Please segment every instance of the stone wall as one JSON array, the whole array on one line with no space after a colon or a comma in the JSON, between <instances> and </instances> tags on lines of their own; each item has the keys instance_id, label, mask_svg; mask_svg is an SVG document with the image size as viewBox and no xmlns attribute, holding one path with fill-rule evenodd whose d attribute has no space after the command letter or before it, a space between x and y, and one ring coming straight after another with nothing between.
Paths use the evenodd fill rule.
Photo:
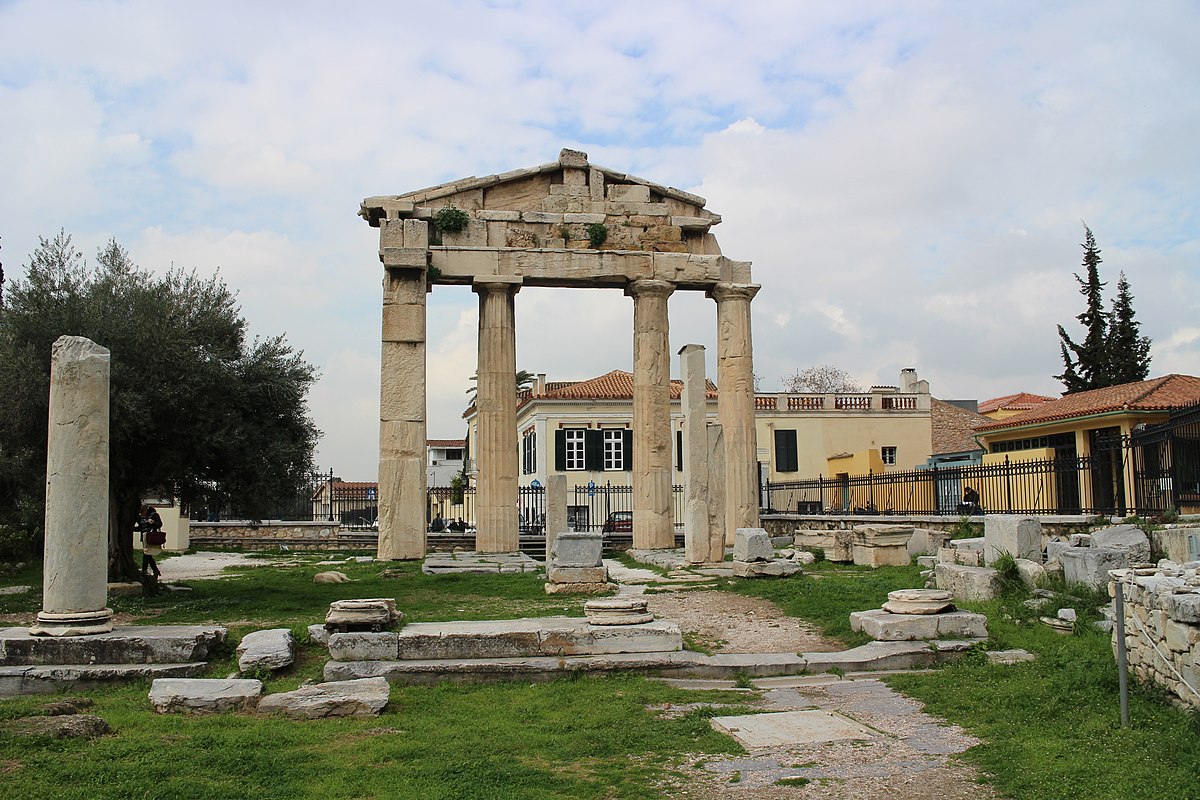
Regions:
<instances>
[{"instance_id":1,"label":"stone wall","mask_svg":"<svg viewBox=\"0 0 1200 800\"><path fill-rule=\"evenodd\" d=\"M1124 621L1130 673L1138 680L1156 685L1171 693L1179 705L1200 709L1200 581L1200 562L1192 562L1184 567L1169 565L1153 570L1115 570L1110 574L1121 583L1124 596ZM1109 592L1115 597L1116 587L1113 582ZM1116 647L1116 632L1114 627L1114 651Z\"/></svg>"},{"instance_id":2,"label":"stone wall","mask_svg":"<svg viewBox=\"0 0 1200 800\"><path fill-rule=\"evenodd\" d=\"M192 522L190 528L191 546L198 549L218 547L234 547L247 550L276 550L283 544L294 550L345 550L349 544L339 539L340 525L335 522L267 522L256 524L239 522Z\"/></svg>"}]
</instances>

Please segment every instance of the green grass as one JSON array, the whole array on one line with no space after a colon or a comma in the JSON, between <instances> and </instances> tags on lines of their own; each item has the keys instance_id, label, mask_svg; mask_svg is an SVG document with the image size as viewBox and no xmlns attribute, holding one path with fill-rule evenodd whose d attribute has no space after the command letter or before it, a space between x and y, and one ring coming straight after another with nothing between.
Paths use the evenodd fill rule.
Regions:
<instances>
[{"instance_id":1,"label":"green grass","mask_svg":"<svg viewBox=\"0 0 1200 800\"><path fill-rule=\"evenodd\" d=\"M116 732L89 742L19 739L0 732L0 761L6 796L72 798L343 798L634 798L662 796L653 788L671 764L687 752L734 753L741 748L710 729L708 719L721 710L698 709L672 720L655 716L663 704L697 700L735 703L745 699L728 692L686 692L634 676L604 679L564 680L535 685L517 683L477 686L394 687L389 708L377 719L304 722L242 714L201 716L155 715L146 704L146 684L88 692L97 702L92 711L106 719ZM0 719L35 713L44 699L25 698L0 702Z\"/></svg>"},{"instance_id":2,"label":"green grass","mask_svg":"<svg viewBox=\"0 0 1200 800\"><path fill-rule=\"evenodd\" d=\"M193 591L182 593L164 591L152 598L110 595L109 604L116 613L133 615L134 624L171 624L218 623L231 625L269 623L273 625L303 627L323 620L330 601L366 597L395 597L407 621L443 621L455 619L498 619L514 617L559 615L582 616L584 598L545 594L542 579L531 573L511 575L423 575L417 562L319 565L312 558L300 564L285 566L268 565L238 568L235 575L219 579L183 581ZM0 595L0 613L37 612L41 602L41 568L38 564L19 576L0 579L0 585L33 584L33 591L20 595ZM353 580L342 584L313 584L312 575L325 570L340 570ZM384 570L399 577L380 577Z\"/></svg>"},{"instance_id":3,"label":"green grass","mask_svg":"<svg viewBox=\"0 0 1200 800\"><path fill-rule=\"evenodd\" d=\"M1060 636L1031 618L1017 598L977 606L989 615L990 649L1023 648L1039 656L1034 662L1008 666L989 666L981 656L926 674L899 675L885 679L891 686L925 703L927 710L967 729L985 742L961 756L978 767L1004 795L1031 800L1086 798L1120 800L1133 797L1200 798L1200 717L1170 707L1156 690L1136 691L1131 698L1131 729L1120 728L1117 672L1108 635L1082 624L1074 636Z\"/></svg>"}]
</instances>

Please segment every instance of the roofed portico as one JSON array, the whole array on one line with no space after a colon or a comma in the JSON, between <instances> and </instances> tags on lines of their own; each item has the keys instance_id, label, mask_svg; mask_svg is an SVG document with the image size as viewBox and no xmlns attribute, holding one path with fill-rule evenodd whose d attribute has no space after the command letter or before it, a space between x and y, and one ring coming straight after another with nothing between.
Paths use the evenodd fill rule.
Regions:
<instances>
[{"instance_id":1,"label":"roofed portico","mask_svg":"<svg viewBox=\"0 0 1200 800\"><path fill-rule=\"evenodd\" d=\"M675 291L703 291L717 303L721 420L725 429L727 529L758 526L753 384L749 305L758 287L752 283L749 262L726 259L709 229L720 222L701 197L588 163L586 154L564 149L557 162L483 178L470 178L402 195L366 198L359 214L380 231L379 257L385 268L381 417L379 558L416 558L424 555L424 469L411 469L408 438L425 439L425 292L437 285L469 285L480 297L478 388L479 434L474 453L478 464L477 549L486 552L514 552L518 546L516 499L515 295L521 287L618 288L634 299L634 534L637 547L658 548L672 546L669 394L668 298Z\"/></svg>"}]
</instances>

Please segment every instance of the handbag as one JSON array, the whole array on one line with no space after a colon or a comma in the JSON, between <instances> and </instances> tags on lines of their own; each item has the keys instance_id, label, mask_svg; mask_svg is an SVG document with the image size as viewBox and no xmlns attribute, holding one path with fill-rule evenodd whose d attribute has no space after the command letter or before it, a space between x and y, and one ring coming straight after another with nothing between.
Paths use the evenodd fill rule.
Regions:
<instances>
[{"instance_id":1,"label":"handbag","mask_svg":"<svg viewBox=\"0 0 1200 800\"><path fill-rule=\"evenodd\" d=\"M149 532L145 536L145 543L149 546L161 546L165 544L167 538L165 532L160 529Z\"/></svg>"}]
</instances>

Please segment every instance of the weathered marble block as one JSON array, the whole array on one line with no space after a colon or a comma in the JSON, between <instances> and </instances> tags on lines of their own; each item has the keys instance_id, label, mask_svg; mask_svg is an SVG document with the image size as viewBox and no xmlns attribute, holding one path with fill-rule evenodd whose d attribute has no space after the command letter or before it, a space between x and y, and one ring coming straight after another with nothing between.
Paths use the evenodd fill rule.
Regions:
<instances>
[{"instance_id":1,"label":"weathered marble block","mask_svg":"<svg viewBox=\"0 0 1200 800\"><path fill-rule=\"evenodd\" d=\"M150 704L157 713L184 712L215 712L245 710L254 708L262 692L262 681L247 679L218 679L160 678L153 681L149 694Z\"/></svg>"},{"instance_id":2,"label":"weathered marble block","mask_svg":"<svg viewBox=\"0 0 1200 800\"><path fill-rule=\"evenodd\" d=\"M558 533L555 537L551 554L551 563L558 567L599 567L602 563L602 534L597 532L581 532Z\"/></svg>"},{"instance_id":3,"label":"weathered marble block","mask_svg":"<svg viewBox=\"0 0 1200 800\"><path fill-rule=\"evenodd\" d=\"M737 528L736 533L733 554L734 562L746 562L769 561L774 557L775 553L769 537L764 528Z\"/></svg>"},{"instance_id":4,"label":"weathered marble block","mask_svg":"<svg viewBox=\"0 0 1200 800\"><path fill-rule=\"evenodd\" d=\"M1023 558L1040 562L1042 550L1042 526L1037 518L998 514L985 516L984 555L985 564L992 565L1000 555L1006 553L1015 558Z\"/></svg>"},{"instance_id":5,"label":"weathered marble block","mask_svg":"<svg viewBox=\"0 0 1200 800\"><path fill-rule=\"evenodd\" d=\"M236 651L239 658L239 670L243 673L257 669L274 670L289 666L295 661L295 642L291 630L282 628L256 631L246 634L239 644Z\"/></svg>"},{"instance_id":6,"label":"weathered marble block","mask_svg":"<svg viewBox=\"0 0 1200 800\"><path fill-rule=\"evenodd\" d=\"M852 630L864 632L877 641L906 641L948 638L987 638L986 616L972 612L958 611L924 615L906 614L894 614L881 608L869 611L853 612L849 615Z\"/></svg>"}]
</instances>

